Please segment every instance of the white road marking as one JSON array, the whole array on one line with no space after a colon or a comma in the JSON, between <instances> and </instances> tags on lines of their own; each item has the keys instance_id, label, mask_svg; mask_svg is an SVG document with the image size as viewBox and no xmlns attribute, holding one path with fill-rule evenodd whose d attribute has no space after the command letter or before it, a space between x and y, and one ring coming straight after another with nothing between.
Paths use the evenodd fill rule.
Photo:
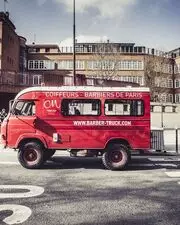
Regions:
<instances>
[{"instance_id":1,"label":"white road marking","mask_svg":"<svg viewBox=\"0 0 180 225\"><path fill-rule=\"evenodd\" d=\"M164 158L160 158L156 157L158 158L148 158L148 160L153 161L165 161L165 159Z\"/></svg>"},{"instance_id":2,"label":"white road marking","mask_svg":"<svg viewBox=\"0 0 180 225\"><path fill-rule=\"evenodd\" d=\"M151 167L155 165L156 164L144 163L129 163L130 168L131 166L135 167L139 167L137 166L142 167Z\"/></svg>"},{"instance_id":3,"label":"white road marking","mask_svg":"<svg viewBox=\"0 0 180 225\"><path fill-rule=\"evenodd\" d=\"M171 171L169 172L165 172L167 176L171 177L172 178L180 178L180 171Z\"/></svg>"},{"instance_id":4,"label":"white road marking","mask_svg":"<svg viewBox=\"0 0 180 225\"><path fill-rule=\"evenodd\" d=\"M177 168L177 165L176 164L168 163L155 163L156 166L168 167L172 167Z\"/></svg>"},{"instance_id":5,"label":"white road marking","mask_svg":"<svg viewBox=\"0 0 180 225\"><path fill-rule=\"evenodd\" d=\"M149 157L148 159L151 161L167 161L171 162L176 161L180 161L180 158L177 158L173 157L173 159L170 155L168 159L167 157L163 158L162 157L160 158L156 157L156 158L151 157L153 158Z\"/></svg>"},{"instance_id":6,"label":"white road marking","mask_svg":"<svg viewBox=\"0 0 180 225\"><path fill-rule=\"evenodd\" d=\"M0 185L0 190L5 190L9 189L14 190L12 189L17 190L29 190L28 192L16 193L0 193L0 199L15 198L25 198L34 197L40 195L44 192L44 188L36 186L24 185Z\"/></svg>"},{"instance_id":7,"label":"white road marking","mask_svg":"<svg viewBox=\"0 0 180 225\"><path fill-rule=\"evenodd\" d=\"M19 205L3 204L5 205L0 205L0 211L2 211L9 210L13 212L12 215L7 217L3 220L6 224L11 225L16 224L20 224L24 222L30 217L32 213L31 209L25 206Z\"/></svg>"},{"instance_id":8,"label":"white road marking","mask_svg":"<svg viewBox=\"0 0 180 225\"><path fill-rule=\"evenodd\" d=\"M21 165L17 162L0 162L0 165Z\"/></svg>"}]
</instances>

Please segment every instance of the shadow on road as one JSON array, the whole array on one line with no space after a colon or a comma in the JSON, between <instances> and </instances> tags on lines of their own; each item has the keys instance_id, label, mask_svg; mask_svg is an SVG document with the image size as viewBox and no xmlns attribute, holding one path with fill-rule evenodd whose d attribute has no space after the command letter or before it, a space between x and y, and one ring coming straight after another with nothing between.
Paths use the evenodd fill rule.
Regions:
<instances>
[{"instance_id":1,"label":"shadow on road","mask_svg":"<svg viewBox=\"0 0 180 225\"><path fill-rule=\"evenodd\" d=\"M105 169L102 163L101 157L97 158L74 157L62 156L54 156L48 161L47 161L43 167L43 169L75 169L79 168L90 169L100 169L104 170ZM142 159L141 157L137 158L135 157L134 159L133 157L129 164L125 169L127 171L147 170L162 169L162 168L167 169L180 169L180 162L178 159L170 157L165 159L160 158L159 160L157 159L154 161L144 157Z\"/></svg>"}]
</instances>

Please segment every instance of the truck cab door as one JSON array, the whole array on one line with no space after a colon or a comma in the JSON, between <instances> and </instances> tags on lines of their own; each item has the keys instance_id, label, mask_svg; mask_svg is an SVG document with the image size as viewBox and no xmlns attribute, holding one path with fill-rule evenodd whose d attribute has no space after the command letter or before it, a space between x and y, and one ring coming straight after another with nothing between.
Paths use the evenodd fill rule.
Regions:
<instances>
[{"instance_id":1,"label":"truck cab door","mask_svg":"<svg viewBox=\"0 0 180 225\"><path fill-rule=\"evenodd\" d=\"M36 131L35 127L36 115L36 101L30 100L17 100L19 101L15 102L11 113L11 118L9 121L8 125L8 129L10 129L14 136L19 136L26 133L35 133Z\"/></svg>"}]
</instances>

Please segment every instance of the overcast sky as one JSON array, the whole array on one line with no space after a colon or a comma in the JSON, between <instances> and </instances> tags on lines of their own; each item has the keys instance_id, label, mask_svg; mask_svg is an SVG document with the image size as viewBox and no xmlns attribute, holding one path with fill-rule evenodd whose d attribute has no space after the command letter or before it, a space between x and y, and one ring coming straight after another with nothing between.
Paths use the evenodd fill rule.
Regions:
<instances>
[{"instance_id":1,"label":"overcast sky","mask_svg":"<svg viewBox=\"0 0 180 225\"><path fill-rule=\"evenodd\" d=\"M151 47L167 51L180 47L180 0L76 0L76 34L78 38L78 41L93 41L107 39L113 42L132 42L142 46ZM16 27L16 32L20 35L26 37L28 43L32 43L35 39L37 43L48 43L65 45L69 45L69 38L72 38L72 4L73 0L8 0L7 8L10 13L10 16ZM3 0L0 0L0 8L2 12L4 8Z\"/></svg>"}]
</instances>

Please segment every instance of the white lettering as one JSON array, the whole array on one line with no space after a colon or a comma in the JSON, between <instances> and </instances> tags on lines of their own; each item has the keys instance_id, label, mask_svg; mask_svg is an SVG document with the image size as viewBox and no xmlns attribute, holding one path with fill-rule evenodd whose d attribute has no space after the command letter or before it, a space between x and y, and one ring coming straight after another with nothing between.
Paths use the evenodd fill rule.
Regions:
<instances>
[{"instance_id":1,"label":"white lettering","mask_svg":"<svg viewBox=\"0 0 180 225\"><path fill-rule=\"evenodd\" d=\"M43 107L46 109L52 108L56 108L59 109L60 107L60 101L56 100L45 100L43 104Z\"/></svg>"},{"instance_id":2,"label":"white lettering","mask_svg":"<svg viewBox=\"0 0 180 225\"><path fill-rule=\"evenodd\" d=\"M132 125L131 121L99 121L95 120L97 121L73 121L74 126L132 126Z\"/></svg>"},{"instance_id":3,"label":"white lettering","mask_svg":"<svg viewBox=\"0 0 180 225\"><path fill-rule=\"evenodd\" d=\"M130 98L142 98L142 94L141 93L133 92L126 92L125 95L125 97Z\"/></svg>"},{"instance_id":4,"label":"white lettering","mask_svg":"<svg viewBox=\"0 0 180 225\"><path fill-rule=\"evenodd\" d=\"M61 98L59 97L66 98L75 98L79 96L80 95L76 92L45 92L45 96L48 98L58 97Z\"/></svg>"},{"instance_id":5,"label":"white lettering","mask_svg":"<svg viewBox=\"0 0 180 225\"><path fill-rule=\"evenodd\" d=\"M116 97L119 98L124 98L124 93L122 92L116 92Z\"/></svg>"}]
</instances>

